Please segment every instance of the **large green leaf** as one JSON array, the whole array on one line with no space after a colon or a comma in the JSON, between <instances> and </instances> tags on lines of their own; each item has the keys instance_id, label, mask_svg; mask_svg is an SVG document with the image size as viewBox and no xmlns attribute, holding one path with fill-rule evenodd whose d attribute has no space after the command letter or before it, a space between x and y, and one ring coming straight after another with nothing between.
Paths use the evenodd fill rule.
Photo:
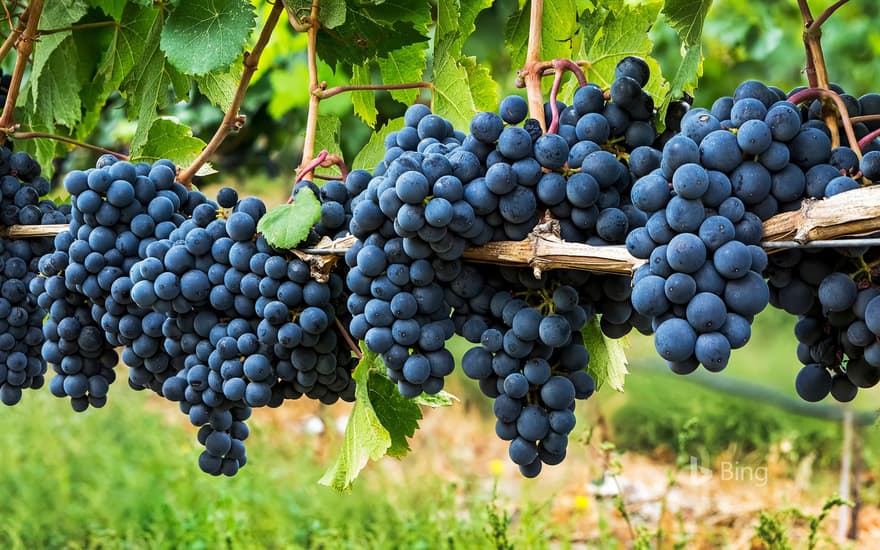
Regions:
<instances>
[{"instance_id":1,"label":"large green leaf","mask_svg":"<svg viewBox=\"0 0 880 550\"><path fill-rule=\"evenodd\" d=\"M265 237L269 244L281 249L292 249L299 245L308 235L313 225L320 220L321 212L321 203L309 188L303 188L297 194L293 204L278 205L270 209L259 221L257 229Z\"/></svg>"},{"instance_id":2,"label":"large green leaf","mask_svg":"<svg viewBox=\"0 0 880 550\"><path fill-rule=\"evenodd\" d=\"M370 403L375 411L378 418L391 437L391 445L387 451L388 455L397 458L401 458L411 451L407 439L412 437L418 427L418 421L423 417L418 404L414 401L403 397L393 382L378 370L374 370L370 375L368 388Z\"/></svg>"},{"instance_id":3,"label":"large green leaf","mask_svg":"<svg viewBox=\"0 0 880 550\"><path fill-rule=\"evenodd\" d=\"M118 25L109 29L95 29L109 34L107 44L99 60L96 73L85 86L81 95L84 109L83 122L77 129L77 136L84 139L90 134L98 122L107 98L113 92L118 89L131 70L142 60L150 32L160 12L152 7L144 8L129 4L120 17ZM88 40L96 39L93 34ZM159 39L156 34L153 39Z\"/></svg>"},{"instance_id":4,"label":"large green leaf","mask_svg":"<svg viewBox=\"0 0 880 550\"><path fill-rule=\"evenodd\" d=\"M693 93L702 74L702 51L701 40L704 21L713 0L666 0L662 11L670 26L676 31L682 46L682 59L670 84L670 90L659 109L658 120L663 121L670 101L681 97L684 92Z\"/></svg>"},{"instance_id":5,"label":"large green leaf","mask_svg":"<svg viewBox=\"0 0 880 550\"><path fill-rule=\"evenodd\" d=\"M81 120L82 114L80 93L83 88L77 73L78 59L76 46L72 36L67 35L58 45L39 67L34 69L32 87L33 102L37 108L47 110L51 115L53 122L67 127L72 128Z\"/></svg>"},{"instance_id":6,"label":"large green leaf","mask_svg":"<svg viewBox=\"0 0 880 550\"><path fill-rule=\"evenodd\" d=\"M132 149L138 149L143 147L154 121L158 118L157 108L164 106L167 101L168 87L171 82L171 77L166 66L165 56L159 48L158 39L164 22L161 15L154 20L146 39L147 47L122 84L122 88L128 100L129 115L137 121L137 127L131 145Z\"/></svg>"},{"instance_id":7,"label":"large green leaf","mask_svg":"<svg viewBox=\"0 0 880 550\"><path fill-rule=\"evenodd\" d=\"M64 42L69 48L73 43L69 38L73 35L71 30L44 35L34 48L32 70L32 91L35 101L38 101L43 87L50 87L53 95L52 100L57 100L59 96L58 92L60 87L73 85L73 82L56 82L62 78L70 78L72 72L76 70L75 63L71 65L69 52L62 51L58 53L60 57L55 60L53 69L57 67L59 58L66 66L61 67L64 72L60 75L53 75L51 70L47 70L59 46ZM61 0L47 3L41 15L40 27L44 29L58 29L70 27L86 14L88 10L87 4L80 0ZM70 111L75 106L63 105L60 108ZM79 109L80 101L77 96L75 108ZM70 112L66 112L61 118L70 118ZM45 71L49 74L48 78L40 78ZM53 105L51 101L47 104Z\"/></svg>"},{"instance_id":8,"label":"large green leaf","mask_svg":"<svg viewBox=\"0 0 880 550\"><path fill-rule=\"evenodd\" d=\"M125 0L87 0L90 6L98 8L102 10L107 15L120 22L123 13L128 2ZM136 5L136 3L132 3L131 5Z\"/></svg>"},{"instance_id":9,"label":"large green leaf","mask_svg":"<svg viewBox=\"0 0 880 550\"><path fill-rule=\"evenodd\" d=\"M370 90L364 91L354 91L350 92L353 109L355 114L371 127L375 125L378 112L376 108L374 91ZM351 85L367 85L371 84L371 74L369 61L368 63L352 66Z\"/></svg>"},{"instance_id":10,"label":"large green leaf","mask_svg":"<svg viewBox=\"0 0 880 550\"><path fill-rule=\"evenodd\" d=\"M651 77L644 89L657 98L663 98L668 87L662 76L659 65L650 55L653 44L648 32L656 21L662 6L662 0L647 0L634 5L622 0L611 0L596 8L591 12L585 12L580 19L584 38L583 57L591 63L587 72L588 79L599 84L605 88L609 87L614 77L614 70L618 62L626 56L639 56L645 58L651 71ZM601 25L597 26L594 19L601 20Z\"/></svg>"},{"instance_id":11,"label":"large green leaf","mask_svg":"<svg viewBox=\"0 0 880 550\"><path fill-rule=\"evenodd\" d=\"M68 27L81 19L88 11L88 4L83 0L53 0L44 3L44 7L40 15L40 29L56 29Z\"/></svg>"},{"instance_id":12,"label":"large green leaf","mask_svg":"<svg viewBox=\"0 0 880 550\"><path fill-rule=\"evenodd\" d=\"M168 159L179 165L189 165L207 145L199 138L193 137L191 129L183 125L167 119L157 119L150 127L147 140L131 151L132 161L142 161L152 163L160 159Z\"/></svg>"},{"instance_id":13,"label":"large green leaf","mask_svg":"<svg viewBox=\"0 0 880 550\"><path fill-rule=\"evenodd\" d=\"M221 72L214 72L195 77L196 83L200 92L206 96L211 102L225 111L229 109L235 96L243 71L243 63L238 59L227 71Z\"/></svg>"},{"instance_id":14,"label":"large green leaf","mask_svg":"<svg viewBox=\"0 0 880 550\"><path fill-rule=\"evenodd\" d=\"M499 101L498 86L489 73L488 69L485 65L477 63L476 57L463 57L458 61L466 70L468 77L468 81L475 108L482 111L494 111L498 108Z\"/></svg>"},{"instance_id":15,"label":"large green leaf","mask_svg":"<svg viewBox=\"0 0 880 550\"><path fill-rule=\"evenodd\" d=\"M318 10L318 18L322 27L332 29L345 23L347 10L346 0L323 0L319 3ZM312 0L282 0L289 12L293 13L298 19L307 19L310 14L312 4Z\"/></svg>"},{"instance_id":16,"label":"large green leaf","mask_svg":"<svg viewBox=\"0 0 880 550\"><path fill-rule=\"evenodd\" d=\"M340 491L348 491L360 472L370 460L377 461L386 455L401 459L410 449L407 439L414 435L422 415L418 402L400 396L396 386L384 374L384 366L378 355L368 351L362 344L363 356L352 375L356 383L355 404L349 417L341 449L335 461L319 482Z\"/></svg>"},{"instance_id":17,"label":"large green leaf","mask_svg":"<svg viewBox=\"0 0 880 550\"><path fill-rule=\"evenodd\" d=\"M190 0L182 3L170 13L161 36L161 46L171 63L185 74L199 75L228 68L241 54L255 23L256 15L252 4L247 0Z\"/></svg>"},{"instance_id":18,"label":"large green leaf","mask_svg":"<svg viewBox=\"0 0 880 550\"><path fill-rule=\"evenodd\" d=\"M449 120L456 129L468 129L472 117L477 111L469 82L467 69L458 63L458 59L455 53L456 41L447 34L447 38L441 39L436 45L434 55L434 83L432 108L435 113Z\"/></svg>"},{"instance_id":19,"label":"large green leaf","mask_svg":"<svg viewBox=\"0 0 880 550\"><path fill-rule=\"evenodd\" d=\"M370 401L369 383L372 371L380 368L381 362L377 354L366 352L353 373L353 377L357 385L355 392L355 403L349 416L341 448L334 463L318 482L324 485L329 486L339 491L349 491L356 478L370 460L377 461L384 457L392 444L392 437L380 420Z\"/></svg>"},{"instance_id":20,"label":"large green leaf","mask_svg":"<svg viewBox=\"0 0 880 550\"><path fill-rule=\"evenodd\" d=\"M372 172L378 163L382 161L385 153L384 141L387 135L392 132L400 130L404 125L404 119L402 117L390 120L387 124L372 134L368 142L357 155L352 163L352 169L363 169Z\"/></svg>"},{"instance_id":21,"label":"large green leaf","mask_svg":"<svg viewBox=\"0 0 880 550\"><path fill-rule=\"evenodd\" d=\"M707 14L712 4L712 0L666 0L662 12L670 25L676 32L683 45L692 46L700 44L704 22Z\"/></svg>"},{"instance_id":22,"label":"large green leaf","mask_svg":"<svg viewBox=\"0 0 880 550\"><path fill-rule=\"evenodd\" d=\"M427 43L419 42L393 51L388 56L377 59L383 84L390 85L418 82L422 79L427 63L426 51ZM409 106L419 94L419 89L408 89L404 90L389 90L391 95L395 100Z\"/></svg>"},{"instance_id":23,"label":"large green leaf","mask_svg":"<svg viewBox=\"0 0 880 550\"><path fill-rule=\"evenodd\" d=\"M701 47L698 43L697 45L683 47L684 55L670 83L670 89L661 105L659 106L657 120L660 122L665 122L665 116L670 102L674 99L681 98L684 92L690 93L694 91L702 74L702 54ZM657 128L662 131L664 127Z\"/></svg>"},{"instance_id":24,"label":"large green leaf","mask_svg":"<svg viewBox=\"0 0 880 550\"><path fill-rule=\"evenodd\" d=\"M159 39L164 23L162 15L155 18L145 40L147 46L141 57L126 77L121 86L124 94L128 100L128 111L130 117L137 120L137 125L131 146L133 150L139 150L144 147L153 123L158 117L157 109L165 106L168 102L170 89L176 89L178 96L188 90L189 81L178 71L166 61L166 58L159 45Z\"/></svg>"},{"instance_id":25,"label":"large green leaf","mask_svg":"<svg viewBox=\"0 0 880 550\"><path fill-rule=\"evenodd\" d=\"M604 335L600 328L599 319L595 318L584 326L581 331L585 346L590 352L590 361L586 371L594 378L597 390L607 382L609 386L616 391L623 392L625 377L628 372L625 350L628 346L625 339L611 339Z\"/></svg>"},{"instance_id":26,"label":"large green leaf","mask_svg":"<svg viewBox=\"0 0 880 550\"><path fill-rule=\"evenodd\" d=\"M323 27L331 29L338 27L344 24L346 20L346 15L347 9L345 0L322 0L319 6L319 19Z\"/></svg>"},{"instance_id":27,"label":"large green leaf","mask_svg":"<svg viewBox=\"0 0 880 550\"><path fill-rule=\"evenodd\" d=\"M352 65L360 64L374 57L384 57L394 50L426 40L431 19L431 7L428 2L421 0L388 0L380 4L350 4L346 16L345 24L336 28L322 28L319 34L317 43L319 56L331 66L339 64Z\"/></svg>"}]
</instances>

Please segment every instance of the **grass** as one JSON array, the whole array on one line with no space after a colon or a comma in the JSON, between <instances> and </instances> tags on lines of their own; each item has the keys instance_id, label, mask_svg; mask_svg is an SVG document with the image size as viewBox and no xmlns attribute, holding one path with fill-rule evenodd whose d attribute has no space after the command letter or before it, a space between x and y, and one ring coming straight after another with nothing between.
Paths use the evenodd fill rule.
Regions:
<instances>
[{"instance_id":1,"label":"grass","mask_svg":"<svg viewBox=\"0 0 880 550\"><path fill-rule=\"evenodd\" d=\"M184 417L169 418L147 406L147 396L118 387L107 408L75 416L67 404L43 392L28 395L20 406L0 410L5 429L0 435L6 473L0 477L0 513L5 518L0 529L0 546L7 549L30 548L393 548L479 547L487 544L485 505L461 510L456 500L456 489L436 476L418 480L390 479L375 474L359 484L354 495L340 495L315 483L324 467L300 436L259 429L252 437L251 461L237 478L219 480L202 474L196 466L197 445Z\"/></svg>"}]
</instances>

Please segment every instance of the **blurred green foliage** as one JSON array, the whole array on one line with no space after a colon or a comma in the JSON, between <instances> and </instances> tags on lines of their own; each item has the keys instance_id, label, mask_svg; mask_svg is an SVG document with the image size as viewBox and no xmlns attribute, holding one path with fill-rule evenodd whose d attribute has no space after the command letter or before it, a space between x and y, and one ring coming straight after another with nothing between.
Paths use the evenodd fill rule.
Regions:
<instances>
[{"instance_id":1,"label":"blurred green foliage","mask_svg":"<svg viewBox=\"0 0 880 550\"><path fill-rule=\"evenodd\" d=\"M230 136L220 150L216 167L244 178L262 178L267 186L285 186L299 162L308 102L308 81L304 35L296 33L282 17L243 106L249 121L238 135ZM732 94L738 82L754 78L787 90L805 83L801 17L795 0L715 0L708 14L703 35L703 74L695 98L695 105L708 106L719 97ZM875 24L880 13L880 4L871 0L852 0L836 12L822 27L826 62L831 79L856 96L876 90L875 76L880 70L880 28ZM514 86L516 70L506 49L500 46L499 31L520 3L515 0L497 0L476 19L476 30L465 43L464 54L473 56L488 69L499 86L502 97L510 93L525 93ZM342 121L342 150L349 163L369 138L371 129L354 114L347 93L321 103L321 113L339 116ZM177 103L170 114L193 127L196 135L209 140L223 114L196 93L189 102ZM667 77L673 74L681 59L678 38L662 17L651 31L655 56ZM116 106L105 110L106 123L92 140L106 146L123 144L130 139L134 127L122 119L123 111ZM376 92L379 125L402 114L406 107L386 92ZM321 62L319 66L320 79L331 86L347 83L352 75ZM831 2L827 0L810 1L815 17ZM422 92L420 101L430 103L430 92Z\"/></svg>"}]
</instances>

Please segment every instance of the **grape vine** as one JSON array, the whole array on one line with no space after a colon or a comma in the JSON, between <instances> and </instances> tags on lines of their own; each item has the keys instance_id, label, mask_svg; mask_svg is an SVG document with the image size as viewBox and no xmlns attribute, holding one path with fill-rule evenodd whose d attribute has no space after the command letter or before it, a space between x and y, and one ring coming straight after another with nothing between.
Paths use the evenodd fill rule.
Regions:
<instances>
[{"instance_id":1,"label":"grape vine","mask_svg":"<svg viewBox=\"0 0 880 550\"><path fill-rule=\"evenodd\" d=\"M604 384L621 390L626 367L621 338L634 331L652 337L655 349L674 374L725 370L733 351L748 344L754 318L769 305L796 316L793 387L805 401L848 400L880 382L880 241L880 94L851 95L830 81L820 41L822 26L847 0L836 2L814 18L805 0L800 0L808 86L789 90L748 79L706 108L692 107L699 72L700 36L709 3L668 1L641 8L624 3L578 10L576 3L527 2L513 17L505 36L524 93L499 98L489 71L462 52L480 12L492 3L453 2L415 8L407 3L223 0L204 18L205 1L157 6L136 2L72 2L70 10L35 0L9 16L10 34L0 48L0 57L17 52L0 121L0 224L0 402L13 406L53 368L48 390L80 412L104 406L121 361L129 386L173 401L198 429L199 467L207 474L233 476L248 462L244 444L252 409L299 399L354 402L342 452L321 482L346 490L370 458L405 455L424 406L451 405L444 386L457 365L492 402L496 433L525 477L564 461L577 420L576 403L593 397ZM246 92L275 65L273 42L286 24L305 36L307 109L301 151L287 203L273 207L226 186L212 199L195 188L224 141L247 125ZM207 144L162 111L196 90L224 110L223 118ZM108 98L120 94L136 127L126 153L82 142L97 126ZM357 116L377 131L354 160L341 154L339 118L321 112L322 101L348 93ZM664 79L645 32L663 12L683 45L683 59L671 82ZM93 168L67 171L62 183L70 205L49 200L51 160L78 146L101 154ZM84 30L110 50L85 70L70 63L85 46ZM379 127L377 90L408 106L401 116ZM352 79L347 83L322 81L320 63ZM468 343L459 359L448 345L453 337Z\"/></svg>"}]
</instances>

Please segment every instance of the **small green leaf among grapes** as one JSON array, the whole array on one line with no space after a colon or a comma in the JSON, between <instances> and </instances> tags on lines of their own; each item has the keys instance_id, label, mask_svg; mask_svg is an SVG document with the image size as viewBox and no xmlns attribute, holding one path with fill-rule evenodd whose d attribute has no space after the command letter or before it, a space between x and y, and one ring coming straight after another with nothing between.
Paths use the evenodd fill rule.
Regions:
<instances>
[{"instance_id":1,"label":"small green leaf among grapes","mask_svg":"<svg viewBox=\"0 0 880 550\"><path fill-rule=\"evenodd\" d=\"M321 205L314 193L309 188L304 188L297 193L295 203L280 205L272 208L260 220L257 229L267 240L271 245L283 249L295 248L307 237L312 226L320 219L321 211Z\"/></svg>"}]
</instances>

